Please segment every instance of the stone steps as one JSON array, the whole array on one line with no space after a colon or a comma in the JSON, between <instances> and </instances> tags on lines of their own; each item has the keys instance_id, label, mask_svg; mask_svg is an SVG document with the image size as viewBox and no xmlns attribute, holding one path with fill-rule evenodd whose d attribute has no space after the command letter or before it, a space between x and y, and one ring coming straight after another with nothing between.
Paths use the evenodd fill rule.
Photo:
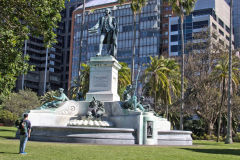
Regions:
<instances>
[{"instance_id":1,"label":"stone steps","mask_svg":"<svg viewBox=\"0 0 240 160\"><path fill-rule=\"evenodd\" d=\"M66 127L55 127L35 126L32 128L32 132L30 140L39 141L58 142L79 143L100 144L135 144L135 130L130 128L112 128L90 127L74 127L70 126Z\"/></svg>"},{"instance_id":2,"label":"stone steps","mask_svg":"<svg viewBox=\"0 0 240 160\"><path fill-rule=\"evenodd\" d=\"M174 130L170 131L159 131L158 134L158 145L192 145L192 138L191 136L192 132L188 131L177 131Z\"/></svg>"}]
</instances>

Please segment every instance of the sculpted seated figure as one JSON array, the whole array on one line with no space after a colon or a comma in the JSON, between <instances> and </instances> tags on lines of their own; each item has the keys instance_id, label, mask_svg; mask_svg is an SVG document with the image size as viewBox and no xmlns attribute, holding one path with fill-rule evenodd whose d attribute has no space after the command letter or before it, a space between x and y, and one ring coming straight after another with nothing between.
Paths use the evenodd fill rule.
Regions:
<instances>
[{"instance_id":1,"label":"sculpted seated figure","mask_svg":"<svg viewBox=\"0 0 240 160\"><path fill-rule=\"evenodd\" d=\"M137 99L137 98L134 93L135 88L131 85L128 85L126 88L125 92L124 90L123 98L124 96L123 108L128 109L135 110L135 112L137 108L143 112L145 111L145 110L142 104L140 103L142 102L138 102ZM132 95L134 96L131 96Z\"/></svg>"},{"instance_id":2,"label":"sculpted seated figure","mask_svg":"<svg viewBox=\"0 0 240 160\"><path fill-rule=\"evenodd\" d=\"M41 106L40 107L41 110L49 108L55 108L59 107L59 105L66 101L70 100L69 99L63 92L64 90L63 88L59 88L60 95L59 97L55 96L52 97L56 100L49 102L48 102L44 104Z\"/></svg>"}]
</instances>

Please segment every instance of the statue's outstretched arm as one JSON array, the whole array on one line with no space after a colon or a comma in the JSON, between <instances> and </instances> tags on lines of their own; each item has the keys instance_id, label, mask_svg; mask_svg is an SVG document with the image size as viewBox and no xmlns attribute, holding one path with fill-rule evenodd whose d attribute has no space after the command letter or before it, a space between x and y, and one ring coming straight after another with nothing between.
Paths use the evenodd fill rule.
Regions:
<instances>
[{"instance_id":1,"label":"statue's outstretched arm","mask_svg":"<svg viewBox=\"0 0 240 160\"><path fill-rule=\"evenodd\" d=\"M90 32L97 32L98 28L99 28L100 20L99 18L98 22L91 28L87 30Z\"/></svg>"}]
</instances>

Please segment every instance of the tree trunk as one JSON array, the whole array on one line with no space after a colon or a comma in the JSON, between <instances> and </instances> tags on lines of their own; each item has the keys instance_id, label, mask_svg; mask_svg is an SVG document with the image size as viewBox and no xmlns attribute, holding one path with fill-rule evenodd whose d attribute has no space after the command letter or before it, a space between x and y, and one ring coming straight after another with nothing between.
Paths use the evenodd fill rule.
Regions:
<instances>
[{"instance_id":1,"label":"tree trunk","mask_svg":"<svg viewBox=\"0 0 240 160\"><path fill-rule=\"evenodd\" d=\"M221 122L222 114L220 110L219 114L218 123L217 137L217 142L219 142L220 136L221 126Z\"/></svg>"},{"instance_id":2,"label":"tree trunk","mask_svg":"<svg viewBox=\"0 0 240 160\"><path fill-rule=\"evenodd\" d=\"M134 74L135 60L135 49L136 45L135 47L136 43L136 15L137 14L133 13L133 17L134 21L133 22L134 31L133 34L134 32L133 39L133 45L132 58L131 73L131 83L133 86L134 82L134 76L135 78Z\"/></svg>"},{"instance_id":3,"label":"tree trunk","mask_svg":"<svg viewBox=\"0 0 240 160\"><path fill-rule=\"evenodd\" d=\"M80 46L79 50L80 50L79 54L79 58L78 67L79 65L78 72L78 82L80 81L81 69L81 58L82 54L83 42L82 43L83 39L83 33L85 21L85 1L87 0L83 0L83 7L82 16L81 29L80 42ZM78 87L79 87L80 90L80 82Z\"/></svg>"},{"instance_id":4,"label":"tree trunk","mask_svg":"<svg viewBox=\"0 0 240 160\"><path fill-rule=\"evenodd\" d=\"M138 45L137 46L138 50L138 54L137 52L138 56L138 70L141 70L140 67L142 65L142 61L140 64L140 37L141 39L140 34L140 29L141 19L140 14L141 16L141 11L139 11L138 14ZM139 84L137 87L137 93L139 90Z\"/></svg>"},{"instance_id":5,"label":"tree trunk","mask_svg":"<svg viewBox=\"0 0 240 160\"><path fill-rule=\"evenodd\" d=\"M181 19L181 25L180 23L181 29L181 47L182 45L181 49L182 51L181 66L181 103L180 118L180 130L183 130L183 117L184 101L184 35L183 26L184 20L183 7L181 7L182 12Z\"/></svg>"},{"instance_id":6,"label":"tree trunk","mask_svg":"<svg viewBox=\"0 0 240 160\"><path fill-rule=\"evenodd\" d=\"M225 90L225 79L223 79L222 94L220 107L219 112L218 124L217 137L217 142L219 142L220 135L221 125L222 111L222 107L224 102Z\"/></svg>"},{"instance_id":7,"label":"tree trunk","mask_svg":"<svg viewBox=\"0 0 240 160\"><path fill-rule=\"evenodd\" d=\"M232 82L232 14L233 0L231 0L230 3L230 34L229 51L229 76L228 93L228 105L227 114L228 112L227 117L227 135L225 143L228 144L229 144L233 143L232 138L232 119L231 104L232 104L231 100Z\"/></svg>"},{"instance_id":8,"label":"tree trunk","mask_svg":"<svg viewBox=\"0 0 240 160\"><path fill-rule=\"evenodd\" d=\"M212 136L211 135L213 134L214 124L210 122L208 124L208 135Z\"/></svg>"},{"instance_id":9,"label":"tree trunk","mask_svg":"<svg viewBox=\"0 0 240 160\"><path fill-rule=\"evenodd\" d=\"M168 121L168 114L169 110L168 112L169 107L170 106L166 105L166 118Z\"/></svg>"},{"instance_id":10,"label":"tree trunk","mask_svg":"<svg viewBox=\"0 0 240 160\"><path fill-rule=\"evenodd\" d=\"M156 83L157 79L156 81L156 75L154 75L154 89L153 87L154 91L154 111L156 111L157 102L157 98L156 87L157 84Z\"/></svg>"}]
</instances>

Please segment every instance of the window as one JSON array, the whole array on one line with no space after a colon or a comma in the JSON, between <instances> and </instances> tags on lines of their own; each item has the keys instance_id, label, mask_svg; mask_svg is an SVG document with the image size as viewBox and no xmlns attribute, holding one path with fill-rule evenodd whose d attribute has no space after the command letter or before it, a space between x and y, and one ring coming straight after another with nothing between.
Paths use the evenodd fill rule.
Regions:
<instances>
[{"instance_id":1,"label":"window","mask_svg":"<svg viewBox=\"0 0 240 160\"><path fill-rule=\"evenodd\" d=\"M224 41L220 39L219 38L219 43L223 45L224 45Z\"/></svg>"},{"instance_id":2,"label":"window","mask_svg":"<svg viewBox=\"0 0 240 160\"><path fill-rule=\"evenodd\" d=\"M53 60L52 62L50 59L50 64L53 65L55 64Z\"/></svg>"},{"instance_id":3,"label":"window","mask_svg":"<svg viewBox=\"0 0 240 160\"><path fill-rule=\"evenodd\" d=\"M171 35L171 42L175 42L178 41L178 35Z\"/></svg>"},{"instance_id":4,"label":"window","mask_svg":"<svg viewBox=\"0 0 240 160\"><path fill-rule=\"evenodd\" d=\"M212 34L213 38L217 40L217 35L214 33Z\"/></svg>"},{"instance_id":5,"label":"window","mask_svg":"<svg viewBox=\"0 0 240 160\"><path fill-rule=\"evenodd\" d=\"M51 59L52 58L55 58L55 54L50 54Z\"/></svg>"},{"instance_id":6,"label":"window","mask_svg":"<svg viewBox=\"0 0 240 160\"><path fill-rule=\"evenodd\" d=\"M218 21L220 25L224 28L224 22L219 18L218 20L220 21Z\"/></svg>"},{"instance_id":7,"label":"window","mask_svg":"<svg viewBox=\"0 0 240 160\"><path fill-rule=\"evenodd\" d=\"M178 31L178 25L177 24L175 25L171 25L171 31L174 32L174 31Z\"/></svg>"},{"instance_id":8,"label":"window","mask_svg":"<svg viewBox=\"0 0 240 160\"><path fill-rule=\"evenodd\" d=\"M213 22L212 24L213 28L216 29L217 29L217 27Z\"/></svg>"},{"instance_id":9,"label":"window","mask_svg":"<svg viewBox=\"0 0 240 160\"><path fill-rule=\"evenodd\" d=\"M206 20L207 21L203 21L193 22L193 29L195 29L204 28L208 26L208 21Z\"/></svg>"},{"instance_id":10,"label":"window","mask_svg":"<svg viewBox=\"0 0 240 160\"><path fill-rule=\"evenodd\" d=\"M172 45L171 48L171 52L178 52L178 45Z\"/></svg>"},{"instance_id":11,"label":"window","mask_svg":"<svg viewBox=\"0 0 240 160\"><path fill-rule=\"evenodd\" d=\"M219 28L219 33L223 36L224 36L224 32L220 29Z\"/></svg>"},{"instance_id":12,"label":"window","mask_svg":"<svg viewBox=\"0 0 240 160\"><path fill-rule=\"evenodd\" d=\"M54 72L54 68L49 68L50 73L51 72Z\"/></svg>"},{"instance_id":13,"label":"window","mask_svg":"<svg viewBox=\"0 0 240 160\"><path fill-rule=\"evenodd\" d=\"M226 31L230 34L230 29L227 25L226 27Z\"/></svg>"},{"instance_id":14,"label":"window","mask_svg":"<svg viewBox=\"0 0 240 160\"><path fill-rule=\"evenodd\" d=\"M230 39L227 35L226 38L229 42L230 40Z\"/></svg>"}]
</instances>

